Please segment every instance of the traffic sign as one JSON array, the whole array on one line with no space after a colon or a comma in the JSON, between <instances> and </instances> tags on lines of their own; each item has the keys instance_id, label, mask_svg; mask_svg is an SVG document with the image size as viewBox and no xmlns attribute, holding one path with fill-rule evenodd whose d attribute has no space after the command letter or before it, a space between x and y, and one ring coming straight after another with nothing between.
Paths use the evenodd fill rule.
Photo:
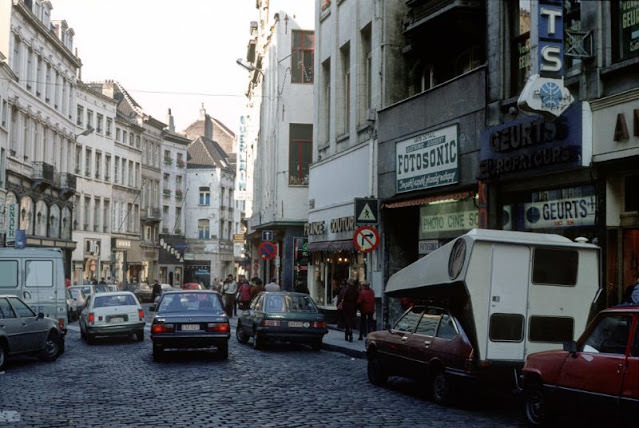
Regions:
<instances>
[{"instance_id":1,"label":"traffic sign","mask_svg":"<svg viewBox=\"0 0 639 428\"><path fill-rule=\"evenodd\" d=\"M378 200L374 198L355 198L355 220L356 224L365 225L373 225L378 223Z\"/></svg>"},{"instance_id":2,"label":"traffic sign","mask_svg":"<svg viewBox=\"0 0 639 428\"><path fill-rule=\"evenodd\" d=\"M376 228L372 226L361 226L356 229L354 233L353 240L356 249L361 252L366 253L374 251L378 246L380 242L379 234Z\"/></svg>"},{"instance_id":3,"label":"traffic sign","mask_svg":"<svg viewBox=\"0 0 639 428\"><path fill-rule=\"evenodd\" d=\"M272 260L277 254L277 247L275 243L269 241L265 241L260 243L257 250L259 255L261 259L266 260Z\"/></svg>"}]
</instances>

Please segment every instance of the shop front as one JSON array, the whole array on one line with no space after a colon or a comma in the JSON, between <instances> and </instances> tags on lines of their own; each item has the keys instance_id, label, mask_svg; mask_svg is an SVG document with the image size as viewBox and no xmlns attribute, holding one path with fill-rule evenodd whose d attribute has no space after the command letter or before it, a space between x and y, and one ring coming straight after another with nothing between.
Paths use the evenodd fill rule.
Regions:
<instances>
[{"instance_id":1,"label":"shop front","mask_svg":"<svg viewBox=\"0 0 639 428\"><path fill-rule=\"evenodd\" d=\"M622 301L625 290L639 278L639 111L639 88L615 95L603 98L592 102L593 144L593 163L596 173L605 184L602 192L605 202L605 221L602 208L601 223L605 225L605 243L602 243L605 255L605 280L609 307Z\"/></svg>"},{"instance_id":2,"label":"shop front","mask_svg":"<svg viewBox=\"0 0 639 428\"><path fill-rule=\"evenodd\" d=\"M305 231L308 241L307 249L309 254L308 275L308 284L309 292L320 306L330 310L335 308L340 282L347 279L364 280L366 273L366 256L356 250L353 240L353 234L356 228L354 215L334 217L306 224ZM350 209L354 211L354 206L350 205Z\"/></svg>"},{"instance_id":3,"label":"shop front","mask_svg":"<svg viewBox=\"0 0 639 428\"><path fill-rule=\"evenodd\" d=\"M121 288L125 288L128 284L141 282L142 266L142 252L138 240L133 240L125 238L111 238L112 259L111 262L112 275L113 281Z\"/></svg>"}]
</instances>

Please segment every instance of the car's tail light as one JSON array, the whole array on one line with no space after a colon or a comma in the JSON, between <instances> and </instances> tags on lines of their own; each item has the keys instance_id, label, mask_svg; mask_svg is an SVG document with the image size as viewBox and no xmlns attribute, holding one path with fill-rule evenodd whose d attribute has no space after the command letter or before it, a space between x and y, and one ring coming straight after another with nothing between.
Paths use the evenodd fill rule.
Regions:
<instances>
[{"instance_id":1,"label":"car's tail light","mask_svg":"<svg viewBox=\"0 0 639 428\"><path fill-rule=\"evenodd\" d=\"M278 320L263 320L262 323L263 326L268 327L279 327L281 324L282 323Z\"/></svg>"},{"instance_id":2,"label":"car's tail light","mask_svg":"<svg viewBox=\"0 0 639 428\"><path fill-rule=\"evenodd\" d=\"M315 321L311 323L311 327L314 328L318 328L323 329L327 327L327 325L325 321Z\"/></svg>"},{"instance_id":3,"label":"car's tail light","mask_svg":"<svg viewBox=\"0 0 639 428\"><path fill-rule=\"evenodd\" d=\"M143 309L139 309L138 312L139 316L139 320L142 321L144 320L145 314Z\"/></svg>"},{"instance_id":4,"label":"car's tail light","mask_svg":"<svg viewBox=\"0 0 639 428\"><path fill-rule=\"evenodd\" d=\"M151 328L151 332L155 334L163 333L167 333L174 332L175 330L175 325L173 324L153 324Z\"/></svg>"},{"instance_id":5,"label":"car's tail light","mask_svg":"<svg viewBox=\"0 0 639 428\"><path fill-rule=\"evenodd\" d=\"M88 316L88 323L90 324L94 324L95 322L95 314L93 313L89 313Z\"/></svg>"},{"instance_id":6,"label":"car's tail light","mask_svg":"<svg viewBox=\"0 0 639 428\"><path fill-rule=\"evenodd\" d=\"M208 323L206 327L206 331L211 332L218 332L225 333L230 331L230 325L225 323Z\"/></svg>"}]
</instances>

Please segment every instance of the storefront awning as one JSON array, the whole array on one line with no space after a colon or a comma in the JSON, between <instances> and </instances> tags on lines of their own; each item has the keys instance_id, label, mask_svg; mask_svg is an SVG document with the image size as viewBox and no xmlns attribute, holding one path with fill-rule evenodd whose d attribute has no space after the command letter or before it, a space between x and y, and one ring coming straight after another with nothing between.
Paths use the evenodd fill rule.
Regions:
<instances>
[{"instance_id":1,"label":"storefront awning","mask_svg":"<svg viewBox=\"0 0 639 428\"><path fill-rule=\"evenodd\" d=\"M396 201L390 200L382 204L382 208L400 208L412 206L425 205L430 203L448 200L461 200L477 196L475 191L465 191L449 194L435 195L406 200Z\"/></svg>"},{"instance_id":2,"label":"storefront awning","mask_svg":"<svg viewBox=\"0 0 639 428\"><path fill-rule=\"evenodd\" d=\"M319 252L323 251L325 252L348 251L355 251L353 240L349 239L350 240L338 240L330 241L312 242L308 243L307 251L311 252Z\"/></svg>"}]
</instances>

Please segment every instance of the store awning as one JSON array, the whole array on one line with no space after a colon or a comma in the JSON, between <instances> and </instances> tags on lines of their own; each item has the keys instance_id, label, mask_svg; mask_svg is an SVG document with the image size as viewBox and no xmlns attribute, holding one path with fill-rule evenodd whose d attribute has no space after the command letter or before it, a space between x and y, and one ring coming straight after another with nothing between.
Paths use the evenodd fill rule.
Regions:
<instances>
[{"instance_id":1,"label":"store awning","mask_svg":"<svg viewBox=\"0 0 639 428\"><path fill-rule=\"evenodd\" d=\"M400 208L412 206L425 205L435 202L439 202L449 200L461 200L477 196L475 191L464 191L451 194L434 195L405 200L394 201L392 198L382 203L382 208Z\"/></svg>"},{"instance_id":2,"label":"store awning","mask_svg":"<svg viewBox=\"0 0 639 428\"><path fill-rule=\"evenodd\" d=\"M307 251L311 252L322 252L351 251L355 251L353 240L349 239L350 240L338 240L330 241L312 242L308 243Z\"/></svg>"}]
</instances>

